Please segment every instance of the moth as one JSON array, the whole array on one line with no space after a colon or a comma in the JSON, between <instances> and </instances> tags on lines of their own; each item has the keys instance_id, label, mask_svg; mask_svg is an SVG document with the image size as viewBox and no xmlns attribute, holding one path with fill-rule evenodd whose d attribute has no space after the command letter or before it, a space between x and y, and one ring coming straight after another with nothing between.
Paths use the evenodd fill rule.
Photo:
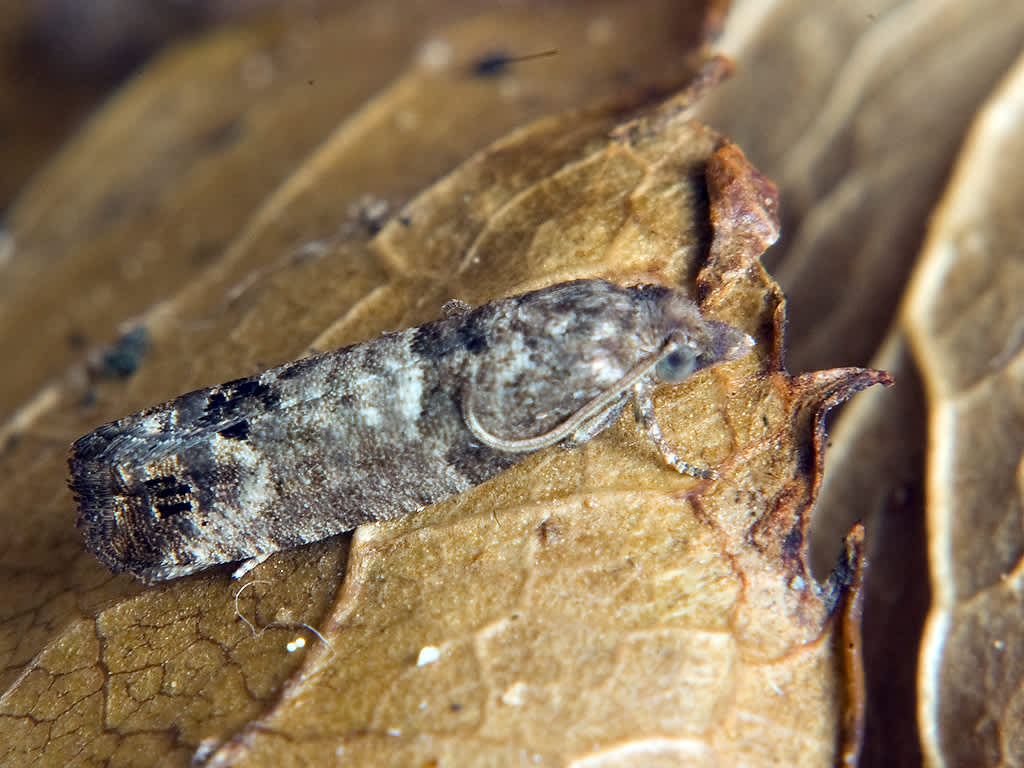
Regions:
<instances>
[{"instance_id":1,"label":"moth","mask_svg":"<svg viewBox=\"0 0 1024 768\"><path fill-rule=\"evenodd\" d=\"M257 375L198 390L101 427L74 442L70 457L70 485L80 509L79 525L88 548L114 572L126 571L148 583L186 575L220 563L244 561L236 576L274 552L352 529L361 524L408 514L476 486L536 451L559 443L568 448L584 443L616 421L629 404L666 462L679 471L707 478L711 473L687 464L674 453L659 429L650 393L657 382L677 383L699 370L744 356L754 346L751 337L732 326L706 317L682 293L657 285L622 286L596 278L562 283L475 307L453 302L442 319L273 368Z\"/></svg>"}]
</instances>

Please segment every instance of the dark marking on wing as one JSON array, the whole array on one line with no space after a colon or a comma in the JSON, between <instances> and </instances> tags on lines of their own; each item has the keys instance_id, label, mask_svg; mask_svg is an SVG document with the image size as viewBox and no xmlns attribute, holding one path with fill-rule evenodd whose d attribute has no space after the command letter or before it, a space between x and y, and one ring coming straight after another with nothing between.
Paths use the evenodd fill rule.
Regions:
<instances>
[{"instance_id":1,"label":"dark marking on wing","mask_svg":"<svg viewBox=\"0 0 1024 768\"><path fill-rule=\"evenodd\" d=\"M189 495L191 492L191 487L186 483L180 481L176 478L172 476L162 476L144 481L143 484L150 495L165 498L178 495Z\"/></svg>"},{"instance_id":2,"label":"dark marking on wing","mask_svg":"<svg viewBox=\"0 0 1024 768\"><path fill-rule=\"evenodd\" d=\"M248 405L254 403L258 405L261 412L272 411L281 399L279 393L269 386L260 382L258 377L235 380L215 388L208 394L203 416L198 419L200 426L207 426L244 417Z\"/></svg>"},{"instance_id":3,"label":"dark marking on wing","mask_svg":"<svg viewBox=\"0 0 1024 768\"><path fill-rule=\"evenodd\" d=\"M459 343L470 353L476 355L482 354L488 347L487 333L483 323L484 315L479 308L466 314L464 321L458 328Z\"/></svg>"},{"instance_id":4,"label":"dark marking on wing","mask_svg":"<svg viewBox=\"0 0 1024 768\"><path fill-rule=\"evenodd\" d=\"M154 503L153 508L159 513L162 518L171 516L185 512L191 511L192 507L192 502L184 501L169 503Z\"/></svg>"},{"instance_id":5,"label":"dark marking on wing","mask_svg":"<svg viewBox=\"0 0 1024 768\"><path fill-rule=\"evenodd\" d=\"M190 485L177 479L173 476L168 475L149 479L142 483L149 498L152 509L158 514L161 519L190 511L194 506L190 500L192 489Z\"/></svg>"},{"instance_id":6,"label":"dark marking on wing","mask_svg":"<svg viewBox=\"0 0 1024 768\"><path fill-rule=\"evenodd\" d=\"M277 376L278 380L283 381L304 377L308 373L309 369L315 366L322 359L319 357L310 357L297 360L278 370Z\"/></svg>"},{"instance_id":7,"label":"dark marking on wing","mask_svg":"<svg viewBox=\"0 0 1024 768\"><path fill-rule=\"evenodd\" d=\"M218 434L226 439L241 440L245 441L248 437L251 429L249 421L244 419L232 425L219 431Z\"/></svg>"},{"instance_id":8,"label":"dark marking on wing","mask_svg":"<svg viewBox=\"0 0 1024 768\"><path fill-rule=\"evenodd\" d=\"M439 360L451 352L452 344L449 336L443 332L442 326L438 323L429 323L419 327L413 335L410 348L413 353L426 360Z\"/></svg>"}]
</instances>

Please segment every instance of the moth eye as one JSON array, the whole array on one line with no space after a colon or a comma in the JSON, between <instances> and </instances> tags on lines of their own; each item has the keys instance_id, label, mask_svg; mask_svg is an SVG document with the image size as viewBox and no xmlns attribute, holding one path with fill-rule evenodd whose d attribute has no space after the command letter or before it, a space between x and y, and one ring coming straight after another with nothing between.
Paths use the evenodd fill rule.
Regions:
<instances>
[{"instance_id":1,"label":"moth eye","mask_svg":"<svg viewBox=\"0 0 1024 768\"><path fill-rule=\"evenodd\" d=\"M677 348L668 354L657 363L655 373L660 380L668 382L680 382L689 376L696 369L696 358L692 351L686 348Z\"/></svg>"}]
</instances>

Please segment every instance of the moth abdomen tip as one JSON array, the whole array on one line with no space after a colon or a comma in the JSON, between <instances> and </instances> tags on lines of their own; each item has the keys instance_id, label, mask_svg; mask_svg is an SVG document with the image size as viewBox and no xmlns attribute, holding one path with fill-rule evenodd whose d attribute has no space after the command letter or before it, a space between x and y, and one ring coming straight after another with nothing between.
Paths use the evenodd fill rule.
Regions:
<instances>
[{"instance_id":1,"label":"moth abdomen tip","mask_svg":"<svg viewBox=\"0 0 1024 768\"><path fill-rule=\"evenodd\" d=\"M85 540L86 548L113 573L129 572L148 583L153 580L149 574L155 566L163 564L159 541L152 540L154 532L140 522L138 506L142 497L140 493L132 494L131 489L123 487L109 464L86 458L74 451L69 461L70 469L69 486L74 496L78 510L76 525Z\"/></svg>"}]
</instances>

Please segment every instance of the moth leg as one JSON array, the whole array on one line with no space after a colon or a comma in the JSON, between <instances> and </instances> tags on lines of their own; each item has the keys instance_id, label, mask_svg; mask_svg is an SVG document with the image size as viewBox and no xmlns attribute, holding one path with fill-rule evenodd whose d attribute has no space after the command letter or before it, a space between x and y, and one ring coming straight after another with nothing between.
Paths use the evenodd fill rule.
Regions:
<instances>
[{"instance_id":1,"label":"moth leg","mask_svg":"<svg viewBox=\"0 0 1024 768\"><path fill-rule=\"evenodd\" d=\"M632 397L633 411L635 419L646 429L649 438L658 449L666 463L680 473L703 479L712 479L716 476L713 470L695 466L684 461L678 456L663 435L656 419L654 406L649 387L643 383L639 383L633 387Z\"/></svg>"},{"instance_id":2,"label":"moth leg","mask_svg":"<svg viewBox=\"0 0 1024 768\"><path fill-rule=\"evenodd\" d=\"M232 579L236 580L243 577L256 567L269 558L272 553L263 553L240 562L232 574Z\"/></svg>"},{"instance_id":3,"label":"moth leg","mask_svg":"<svg viewBox=\"0 0 1024 768\"><path fill-rule=\"evenodd\" d=\"M582 424L560 444L565 448L572 449L585 443L610 426L619 419L631 395L627 390L620 399Z\"/></svg>"}]
</instances>

